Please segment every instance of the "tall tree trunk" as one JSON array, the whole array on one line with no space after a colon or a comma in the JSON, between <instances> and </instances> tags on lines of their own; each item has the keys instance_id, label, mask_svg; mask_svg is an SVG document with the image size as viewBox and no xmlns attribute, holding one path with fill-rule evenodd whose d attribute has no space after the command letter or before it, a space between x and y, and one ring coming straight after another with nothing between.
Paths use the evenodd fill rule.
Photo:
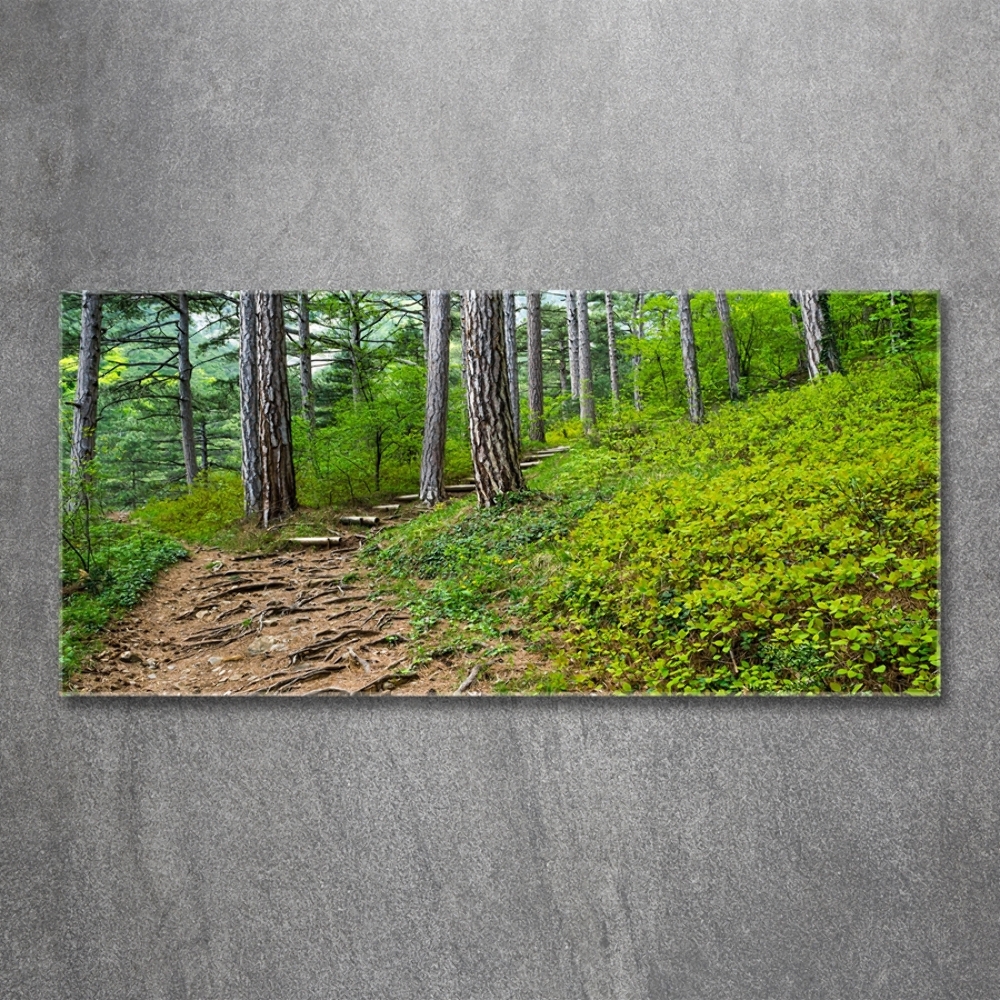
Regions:
<instances>
[{"instance_id":1,"label":"tall tree trunk","mask_svg":"<svg viewBox=\"0 0 1000 1000\"><path fill-rule=\"evenodd\" d=\"M350 332L350 349L352 384L352 396L356 407L362 399L361 348L361 334L357 300L354 292L348 292Z\"/></svg>"},{"instance_id":2,"label":"tall tree trunk","mask_svg":"<svg viewBox=\"0 0 1000 1000\"><path fill-rule=\"evenodd\" d=\"M703 421L704 413L699 378L690 302L690 291L680 289L677 293L678 310L680 323L680 336L683 365L687 387L689 416L692 423L698 424Z\"/></svg>"},{"instance_id":3,"label":"tall tree trunk","mask_svg":"<svg viewBox=\"0 0 1000 1000\"><path fill-rule=\"evenodd\" d=\"M297 506L291 435L291 410L287 371L286 339L282 294L273 292L256 292L259 424L258 433L261 461L261 482L260 505L262 521L264 528L293 512Z\"/></svg>"},{"instance_id":4,"label":"tall tree trunk","mask_svg":"<svg viewBox=\"0 0 1000 1000\"><path fill-rule=\"evenodd\" d=\"M191 488L197 474L197 461L195 444L191 385L192 371L189 348L189 334L190 316L187 295L183 292L178 292L177 342L178 346L178 394L181 435L186 483Z\"/></svg>"},{"instance_id":5,"label":"tall tree trunk","mask_svg":"<svg viewBox=\"0 0 1000 1000\"><path fill-rule=\"evenodd\" d=\"M74 509L80 502L86 502L88 484L90 480L89 467L94 457L95 451L101 346L102 301L98 293L84 291L82 295L81 328L76 389L75 393L70 467L74 490L78 492L77 498L69 506Z\"/></svg>"},{"instance_id":6,"label":"tall tree trunk","mask_svg":"<svg viewBox=\"0 0 1000 1000\"><path fill-rule=\"evenodd\" d=\"M523 489L524 483L518 460L518 450L514 432L505 359L502 292L467 291L462 293L462 325L468 373L470 439L478 502L481 507L490 507L505 493Z\"/></svg>"},{"instance_id":7,"label":"tall tree trunk","mask_svg":"<svg viewBox=\"0 0 1000 1000\"><path fill-rule=\"evenodd\" d=\"M610 376L612 395L616 408L619 401L619 389L617 359L617 351L613 300L611 291L605 291L605 297Z\"/></svg>"},{"instance_id":8,"label":"tall tree trunk","mask_svg":"<svg viewBox=\"0 0 1000 1000\"><path fill-rule=\"evenodd\" d=\"M831 318L828 292L822 291L818 297L820 314L823 326L823 333L821 359L829 372L841 372L841 367L836 336Z\"/></svg>"},{"instance_id":9,"label":"tall tree trunk","mask_svg":"<svg viewBox=\"0 0 1000 1000\"><path fill-rule=\"evenodd\" d=\"M201 452L201 471L206 474L209 466L207 427L206 418L202 418L199 424Z\"/></svg>"},{"instance_id":10,"label":"tall tree trunk","mask_svg":"<svg viewBox=\"0 0 1000 1000\"><path fill-rule=\"evenodd\" d=\"M530 416L529 429L529 437L532 441L545 443L543 374L542 355L541 292L527 292L527 348L529 411Z\"/></svg>"},{"instance_id":11,"label":"tall tree trunk","mask_svg":"<svg viewBox=\"0 0 1000 1000\"><path fill-rule=\"evenodd\" d=\"M639 372L641 360L641 355L637 353L632 358L633 380L633 399L635 411L639 411L643 408L639 380ZM644 323L642 317L642 313L644 306L644 292L637 292L635 298L635 304L633 312L633 316L636 324L635 329L635 335L638 340L642 340L644 333Z\"/></svg>"},{"instance_id":12,"label":"tall tree trunk","mask_svg":"<svg viewBox=\"0 0 1000 1000\"><path fill-rule=\"evenodd\" d=\"M734 401L739 399L741 374L738 350L733 329L728 298L725 290L715 290L715 296L716 304L719 317L727 364L727 369L730 399Z\"/></svg>"},{"instance_id":13,"label":"tall tree trunk","mask_svg":"<svg viewBox=\"0 0 1000 1000\"><path fill-rule=\"evenodd\" d=\"M579 290L575 292L578 333L579 378L580 415L584 431L589 434L596 422L596 412L593 388L591 347L590 343L589 322L586 291Z\"/></svg>"},{"instance_id":14,"label":"tall tree trunk","mask_svg":"<svg viewBox=\"0 0 1000 1000\"><path fill-rule=\"evenodd\" d=\"M505 351L507 366L510 400L516 441L520 442L520 406L516 327L516 307L514 291L504 291L503 298L505 342Z\"/></svg>"},{"instance_id":15,"label":"tall tree trunk","mask_svg":"<svg viewBox=\"0 0 1000 1000\"><path fill-rule=\"evenodd\" d=\"M834 371L839 369L835 349L831 352L830 344L823 345L827 335L826 322L820 294L817 290L802 290L792 293L801 311L802 330L806 351L806 360L809 378L814 380L823 370Z\"/></svg>"},{"instance_id":16,"label":"tall tree trunk","mask_svg":"<svg viewBox=\"0 0 1000 1000\"><path fill-rule=\"evenodd\" d=\"M426 402L419 499L430 506L446 499L444 479L445 448L447 433L451 311L449 291L430 291L425 293L428 321Z\"/></svg>"},{"instance_id":17,"label":"tall tree trunk","mask_svg":"<svg viewBox=\"0 0 1000 1000\"><path fill-rule=\"evenodd\" d=\"M428 364L429 354L430 318L429 292L421 291L420 297L423 339L423 354L425 366Z\"/></svg>"},{"instance_id":18,"label":"tall tree trunk","mask_svg":"<svg viewBox=\"0 0 1000 1000\"><path fill-rule=\"evenodd\" d=\"M242 456L241 469L244 488L244 513L246 518L257 518L261 511L261 458L259 438L258 363L258 350L256 296L252 291L241 291L239 299L239 385Z\"/></svg>"},{"instance_id":19,"label":"tall tree trunk","mask_svg":"<svg viewBox=\"0 0 1000 1000\"><path fill-rule=\"evenodd\" d=\"M567 328L567 339L569 359L570 385L571 397L576 400L579 396L579 342L578 321L575 294L569 289L566 293Z\"/></svg>"},{"instance_id":20,"label":"tall tree trunk","mask_svg":"<svg viewBox=\"0 0 1000 1000\"><path fill-rule=\"evenodd\" d=\"M302 407L303 413L312 429L315 429L316 420L313 391L312 368L312 359L310 337L310 312L307 292L301 291L298 296L299 371Z\"/></svg>"}]
</instances>

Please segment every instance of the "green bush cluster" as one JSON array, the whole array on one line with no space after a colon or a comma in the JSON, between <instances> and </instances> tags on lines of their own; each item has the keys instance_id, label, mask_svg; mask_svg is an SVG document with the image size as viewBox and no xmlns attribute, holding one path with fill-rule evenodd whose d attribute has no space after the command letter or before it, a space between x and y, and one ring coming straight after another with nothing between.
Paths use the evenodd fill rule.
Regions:
<instances>
[{"instance_id":1,"label":"green bush cluster","mask_svg":"<svg viewBox=\"0 0 1000 1000\"><path fill-rule=\"evenodd\" d=\"M231 539L236 533L243 515L244 495L242 481L238 473L214 472L210 480L200 479L190 491L180 486L175 496L149 502L135 512L135 516L155 530L189 542L220 544Z\"/></svg>"},{"instance_id":2,"label":"green bush cluster","mask_svg":"<svg viewBox=\"0 0 1000 1000\"><path fill-rule=\"evenodd\" d=\"M524 680L536 690L588 689L674 693L934 693L938 690L937 595L938 549L938 404L930 355L916 368L911 358L855 365L850 374L720 407L701 427L649 412L610 422L565 458L548 460L531 481L536 490L513 496L491 511L455 502L402 528L370 556L377 569L387 575L430 582L407 592L419 621L458 620L493 633L514 615L523 631L546 636L549 668Z\"/></svg>"},{"instance_id":3,"label":"green bush cluster","mask_svg":"<svg viewBox=\"0 0 1000 1000\"><path fill-rule=\"evenodd\" d=\"M661 471L640 488L623 492L582 519L561 552L561 562L534 605L566 639L566 655L581 681L626 690L637 688L684 693L740 691L934 693L939 685L937 632L938 506L937 396L932 390L921 390L899 365L859 366L849 377L833 376L791 392L769 394L743 406L722 408L707 424L656 436L642 462Z\"/></svg>"},{"instance_id":4,"label":"green bush cluster","mask_svg":"<svg viewBox=\"0 0 1000 1000\"><path fill-rule=\"evenodd\" d=\"M80 668L84 657L98 649L95 635L123 610L133 607L152 584L158 572L186 555L186 550L177 542L140 524L122 524L96 519L91 528L87 553L89 570L80 569L80 556L70 547L63 547L63 580L82 585L82 589L66 598L62 610L60 657L62 681L66 684Z\"/></svg>"}]
</instances>

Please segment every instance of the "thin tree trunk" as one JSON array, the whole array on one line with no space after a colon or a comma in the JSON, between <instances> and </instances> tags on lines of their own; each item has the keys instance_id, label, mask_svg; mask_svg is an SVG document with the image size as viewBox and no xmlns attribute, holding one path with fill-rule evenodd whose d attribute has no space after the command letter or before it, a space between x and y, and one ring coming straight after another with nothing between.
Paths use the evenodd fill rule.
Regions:
<instances>
[{"instance_id":1,"label":"thin tree trunk","mask_svg":"<svg viewBox=\"0 0 1000 1000\"><path fill-rule=\"evenodd\" d=\"M190 316L187 295L183 292L178 292L177 342L178 346L178 397L182 446L186 480L188 487L192 486L197 474L197 460L195 444L191 387L192 370L189 348L189 334Z\"/></svg>"},{"instance_id":2,"label":"thin tree trunk","mask_svg":"<svg viewBox=\"0 0 1000 1000\"><path fill-rule=\"evenodd\" d=\"M282 295L274 292L256 292L259 424L258 432L261 460L261 493L260 504L262 521L264 528L293 512L297 506L291 435L291 410L287 371L286 339Z\"/></svg>"},{"instance_id":3,"label":"thin tree trunk","mask_svg":"<svg viewBox=\"0 0 1000 1000\"><path fill-rule=\"evenodd\" d=\"M613 300L611 291L606 291L605 295L610 377L612 395L616 409L619 401L619 389L617 359L617 351Z\"/></svg>"},{"instance_id":4,"label":"thin tree trunk","mask_svg":"<svg viewBox=\"0 0 1000 1000\"><path fill-rule=\"evenodd\" d=\"M639 370L642 356L638 353L632 357L633 380L633 399L635 411L642 411L642 401L639 380ZM642 317L642 313L644 306L644 292L637 292L635 299L635 305L633 315L636 321L635 335L638 340L642 340L644 333L644 323Z\"/></svg>"},{"instance_id":5,"label":"thin tree trunk","mask_svg":"<svg viewBox=\"0 0 1000 1000\"><path fill-rule=\"evenodd\" d=\"M75 507L79 501L86 502L87 487L90 481L89 467L94 458L95 450L101 345L102 302L99 294L84 291L82 295L81 330L74 409L70 467L74 490L78 490L78 499L69 506Z\"/></svg>"},{"instance_id":6,"label":"thin tree trunk","mask_svg":"<svg viewBox=\"0 0 1000 1000\"><path fill-rule=\"evenodd\" d=\"M567 325L567 339L569 359L570 387L571 397L576 400L579 396L579 344L578 321L575 296L573 291L567 290L566 295Z\"/></svg>"},{"instance_id":7,"label":"thin tree trunk","mask_svg":"<svg viewBox=\"0 0 1000 1000\"><path fill-rule=\"evenodd\" d=\"M514 291L504 291L503 298L505 342L505 351L508 375L509 393L516 441L520 442L520 406L516 327L516 307Z\"/></svg>"},{"instance_id":8,"label":"thin tree trunk","mask_svg":"<svg viewBox=\"0 0 1000 1000\"><path fill-rule=\"evenodd\" d=\"M592 363L586 291L578 290L576 294L576 307L578 331L579 378L580 415L584 431L589 434L596 422L596 410L593 390Z\"/></svg>"},{"instance_id":9,"label":"thin tree trunk","mask_svg":"<svg viewBox=\"0 0 1000 1000\"><path fill-rule=\"evenodd\" d=\"M424 292L428 317L426 403L419 497L425 504L432 505L445 500L444 467L447 426L450 349L450 293L446 291Z\"/></svg>"},{"instance_id":10,"label":"thin tree trunk","mask_svg":"<svg viewBox=\"0 0 1000 1000\"><path fill-rule=\"evenodd\" d=\"M257 518L260 513L261 481L261 459L258 428L259 424L256 299L255 292L241 291L239 299L239 320L240 328L239 351L239 385L242 455L241 470L244 488L244 513L246 518Z\"/></svg>"},{"instance_id":11,"label":"thin tree trunk","mask_svg":"<svg viewBox=\"0 0 1000 1000\"><path fill-rule=\"evenodd\" d=\"M690 302L690 293L686 290L678 290L677 296L683 366L687 385L689 418L693 423L698 424L703 421L704 413L699 378Z\"/></svg>"},{"instance_id":12,"label":"thin tree trunk","mask_svg":"<svg viewBox=\"0 0 1000 1000\"><path fill-rule=\"evenodd\" d=\"M207 421L203 418L199 422L201 453L201 472L207 473L209 465L207 428Z\"/></svg>"},{"instance_id":13,"label":"thin tree trunk","mask_svg":"<svg viewBox=\"0 0 1000 1000\"><path fill-rule=\"evenodd\" d=\"M357 301L354 292L350 292L348 296L350 329L350 349L352 384L352 394L355 407L362 400L361 353L361 342L360 323L357 311Z\"/></svg>"},{"instance_id":14,"label":"thin tree trunk","mask_svg":"<svg viewBox=\"0 0 1000 1000\"><path fill-rule=\"evenodd\" d=\"M818 296L820 317L822 321L823 332L821 358L828 371L832 373L841 371L841 367L836 337L830 313L829 296L828 292L822 291Z\"/></svg>"},{"instance_id":15,"label":"thin tree trunk","mask_svg":"<svg viewBox=\"0 0 1000 1000\"><path fill-rule=\"evenodd\" d=\"M310 341L310 315L308 295L304 292L299 292L298 299L299 368L302 410L311 428L315 429L316 421L313 391L311 346Z\"/></svg>"},{"instance_id":16,"label":"thin tree trunk","mask_svg":"<svg viewBox=\"0 0 1000 1000\"><path fill-rule=\"evenodd\" d=\"M734 401L739 399L741 374L738 350L733 329L728 298L725 290L715 290L715 297L720 323L726 358L730 400Z\"/></svg>"},{"instance_id":17,"label":"thin tree trunk","mask_svg":"<svg viewBox=\"0 0 1000 1000\"><path fill-rule=\"evenodd\" d=\"M518 450L514 432L505 359L502 292L467 291L462 293L462 325L468 372L470 438L478 502L481 507L490 507L505 493L523 489L524 482L518 461Z\"/></svg>"},{"instance_id":18,"label":"thin tree trunk","mask_svg":"<svg viewBox=\"0 0 1000 1000\"><path fill-rule=\"evenodd\" d=\"M423 290L420 294L423 340L423 354L425 366L428 364L429 352L430 321L429 292Z\"/></svg>"},{"instance_id":19,"label":"thin tree trunk","mask_svg":"<svg viewBox=\"0 0 1000 1000\"><path fill-rule=\"evenodd\" d=\"M819 293L814 290L802 290L792 293L801 311L802 327L802 335L805 343L807 368L810 380L817 378L824 368L823 354L824 322L819 299Z\"/></svg>"},{"instance_id":20,"label":"thin tree trunk","mask_svg":"<svg viewBox=\"0 0 1000 1000\"><path fill-rule=\"evenodd\" d=\"M529 412L530 416L529 437L532 441L545 443L543 372L542 357L541 292L527 292L527 347Z\"/></svg>"}]
</instances>

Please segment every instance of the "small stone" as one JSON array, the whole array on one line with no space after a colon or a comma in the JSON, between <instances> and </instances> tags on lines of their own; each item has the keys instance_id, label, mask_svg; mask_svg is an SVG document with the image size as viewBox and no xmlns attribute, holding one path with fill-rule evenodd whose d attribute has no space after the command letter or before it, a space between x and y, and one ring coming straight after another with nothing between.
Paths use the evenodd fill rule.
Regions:
<instances>
[{"instance_id":1,"label":"small stone","mask_svg":"<svg viewBox=\"0 0 1000 1000\"><path fill-rule=\"evenodd\" d=\"M118 657L121 662L132 662L139 658L137 656L133 651L127 650Z\"/></svg>"}]
</instances>

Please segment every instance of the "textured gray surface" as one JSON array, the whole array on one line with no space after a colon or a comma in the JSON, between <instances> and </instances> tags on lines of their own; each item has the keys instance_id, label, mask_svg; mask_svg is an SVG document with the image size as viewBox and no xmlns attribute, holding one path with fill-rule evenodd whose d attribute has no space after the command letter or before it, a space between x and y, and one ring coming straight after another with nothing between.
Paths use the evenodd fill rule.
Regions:
<instances>
[{"instance_id":1,"label":"textured gray surface","mask_svg":"<svg viewBox=\"0 0 1000 1000\"><path fill-rule=\"evenodd\" d=\"M980 0L845 2L576 2L484 4L439 0L390 4L113 1L90 7L56 0L5 9L2 37L2 365L0 369L0 818L2 825L0 996L15 998L796 998L992 998L1000 991L997 534L998 120L1000 14ZM519 701L326 704L60 700L56 693L57 535L56 293L62 288L291 287L543 287L566 284L591 287L940 287L945 300L945 696L938 701Z\"/></svg>"}]
</instances>

